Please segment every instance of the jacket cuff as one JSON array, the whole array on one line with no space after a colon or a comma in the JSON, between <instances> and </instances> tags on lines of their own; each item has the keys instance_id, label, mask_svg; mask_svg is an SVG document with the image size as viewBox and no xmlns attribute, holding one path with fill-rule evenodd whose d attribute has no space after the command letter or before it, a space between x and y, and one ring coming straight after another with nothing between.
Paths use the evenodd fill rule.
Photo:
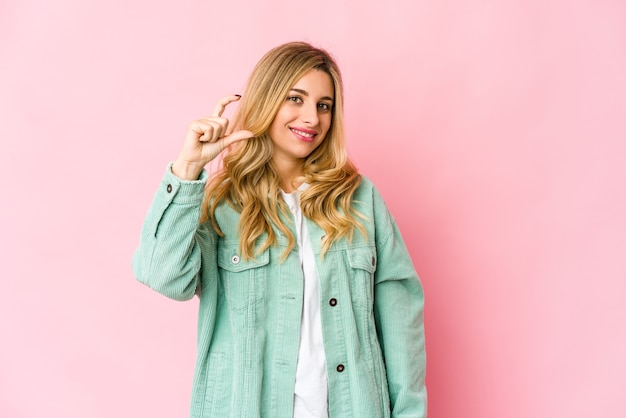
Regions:
<instances>
[{"instance_id":1,"label":"jacket cuff","mask_svg":"<svg viewBox=\"0 0 626 418\"><path fill-rule=\"evenodd\" d=\"M206 170L202 170L201 174L197 180L190 181L181 179L173 174L171 168L173 163L169 163L167 167L166 172L161 181L159 193L168 203L183 204L198 204L204 199L204 192L208 177Z\"/></svg>"}]
</instances>

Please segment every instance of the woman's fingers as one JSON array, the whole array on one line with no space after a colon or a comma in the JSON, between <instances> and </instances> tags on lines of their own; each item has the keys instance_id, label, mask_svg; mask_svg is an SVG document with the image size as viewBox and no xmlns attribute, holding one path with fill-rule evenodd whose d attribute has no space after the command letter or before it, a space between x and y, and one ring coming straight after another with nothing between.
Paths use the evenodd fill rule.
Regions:
<instances>
[{"instance_id":1,"label":"woman's fingers","mask_svg":"<svg viewBox=\"0 0 626 418\"><path fill-rule=\"evenodd\" d=\"M254 137L254 135L251 131L245 130L241 130L232 133L219 139L216 143L206 144L205 143L204 150L209 161L215 158L225 149L229 146L237 142Z\"/></svg>"},{"instance_id":2,"label":"woman's fingers","mask_svg":"<svg viewBox=\"0 0 626 418\"><path fill-rule=\"evenodd\" d=\"M211 118L206 118L196 121L197 130L195 130L199 135L198 140L202 142L214 142L225 135L229 123L228 119L219 117L209 117Z\"/></svg>"},{"instance_id":3,"label":"woman's fingers","mask_svg":"<svg viewBox=\"0 0 626 418\"><path fill-rule=\"evenodd\" d=\"M223 137L228 133L229 119L222 117L222 115L228 105L231 103L239 100L242 97L238 95L233 95L224 97L218 101L211 116L203 118L197 121L193 130L198 134L198 140L202 142L214 142Z\"/></svg>"},{"instance_id":4,"label":"woman's fingers","mask_svg":"<svg viewBox=\"0 0 626 418\"><path fill-rule=\"evenodd\" d=\"M235 95L227 96L219 100L211 116L206 117L193 121L189 127L183 147L179 156L180 164L191 164L195 167L199 166L201 167L215 158L226 148L234 143L255 136L251 131L242 130L231 133L229 131L229 120L222 115L228 104L239 100L241 96Z\"/></svg>"},{"instance_id":5,"label":"woman's fingers","mask_svg":"<svg viewBox=\"0 0 626 418\"><path fill-rule=\"evenodd\" d=\"M242 97L239 95L230 95L232 96L227 96L219 100L215 107L213 112L212 115L214 117L221 117L224 111L228 105L229 104L235 101L237 101Z\"/></svg>"},{"instance_id":6,"label":"woman's fingers","mask_svg":"<svg viewBox=\"0 0 626 418\"><path fill-rule=\"evenodd\" d=\"M254 135L251 131L245 130L239 130L228 135L222 138L223 144L223 148L225 148L236 142L254 137Z\"/></svg>"}]
</instances>

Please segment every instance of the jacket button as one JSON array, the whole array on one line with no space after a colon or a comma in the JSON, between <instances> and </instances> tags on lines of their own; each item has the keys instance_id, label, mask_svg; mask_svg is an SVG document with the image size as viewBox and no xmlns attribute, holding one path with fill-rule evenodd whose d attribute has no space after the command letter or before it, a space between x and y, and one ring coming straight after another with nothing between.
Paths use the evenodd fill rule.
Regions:
<instances>
[{"instance_id":1,"label":"jacket button","mask_svg":"<svg viewBox=\"0 0 626 418\"><path fill-rule=\"evenodd\" d=\"M237 255L233 255L231 259L231 262L234 264L238 264L240 261L240 257Z\"/></svg>"},{"instance_id":2,"label":"jacket button","mask_svg":"<svg viewBox=\"0 0 626 418\"><path fill-rule=\"evenodd\" d=\"M371 261L372 266L375 266L375 258L376 257L372 256Z\"/></svg>"},{"instance_id":3,"label":"jacket button","mask_svg":"<svg viewBox=\"0 0 626 418\"><path fill-rule=\"evenodd\" d=\"M170 184L168 184L166 189L168 193L171 193L172 191L172 185Z\"/></svg>"},{"instance_id":4,"label":"jacket button","mask_svg":"<svg viewBox=\"0 0 626 418\"><path fill-rule=\"evenodd\" d=\"M338 364L336 368L337 372L341 373L342 372L345 370L345 366L342 364Z\"/></svg>"},{"instance_id":5,"label":"jacket button","mask_svg":"<svg viewBox=\"0 0 626 418\"><path fill-rule=\"evenodd\" d=\"M331 298L329 301L329 305L332 306L336 306L337 304L337 300L335 298Z\"/></svg>"}]
</instances>

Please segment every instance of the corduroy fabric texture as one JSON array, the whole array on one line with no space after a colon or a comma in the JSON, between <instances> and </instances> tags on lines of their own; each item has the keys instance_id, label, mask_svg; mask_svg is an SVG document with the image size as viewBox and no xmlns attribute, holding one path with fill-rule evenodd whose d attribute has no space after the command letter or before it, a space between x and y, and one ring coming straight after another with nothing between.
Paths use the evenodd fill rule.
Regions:
<instances>
[{"instance_id":1,"label":"corduroy fabric texture","mask_svg":"<svg viewBox=\"0 0 626 418\"><path fill-rule=\"evenodd\" d=\"M256 417L291 418L302 309L303 275L296 247L282 263L281 256L287 242L286 236L279 236L279 245L269 249L252 260L243 260L238 253L237 223L240 215L225 203L215 211L224 237L217 236L209 225L199 225L198 218L207 175L204 171L198 182L181 181L168 168L145 219L139 246L133 258L133 268L138 281L172 299L189 300L197 293L200 298L198 325L198 348L190 414L194 418ZM351 243L343 240L334 244L324 257L320 257L323 232L313 221L306 220L320 278L321 317L328 378L329 417L361 418L400 417L422 418L426 416L427 402L425 383L425 345L423 327L423 289L400 233L377 190L366 177L354 196L355 209L366 216L367 239L357 232Z\"/></svg>"}]
</instances>

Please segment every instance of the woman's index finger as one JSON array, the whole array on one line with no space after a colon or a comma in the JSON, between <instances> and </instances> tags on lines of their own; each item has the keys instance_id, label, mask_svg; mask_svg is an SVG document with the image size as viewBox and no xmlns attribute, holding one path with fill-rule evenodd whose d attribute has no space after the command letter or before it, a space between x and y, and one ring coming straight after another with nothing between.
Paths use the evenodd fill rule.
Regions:
<instances>
[{"instance_id":1,"label":"woman's index finger","mask_svg":"<svg viewBox=\"0 0 626 418\"><path fill-rule=\"evenodd\" d=\"M228 104L229 104L235 101L237 101L242 97L239 95L230 95L232 96L227 96L219 100L213 111L212 116L215 117L221 117Z\"/></svg>"}]
</instances>

